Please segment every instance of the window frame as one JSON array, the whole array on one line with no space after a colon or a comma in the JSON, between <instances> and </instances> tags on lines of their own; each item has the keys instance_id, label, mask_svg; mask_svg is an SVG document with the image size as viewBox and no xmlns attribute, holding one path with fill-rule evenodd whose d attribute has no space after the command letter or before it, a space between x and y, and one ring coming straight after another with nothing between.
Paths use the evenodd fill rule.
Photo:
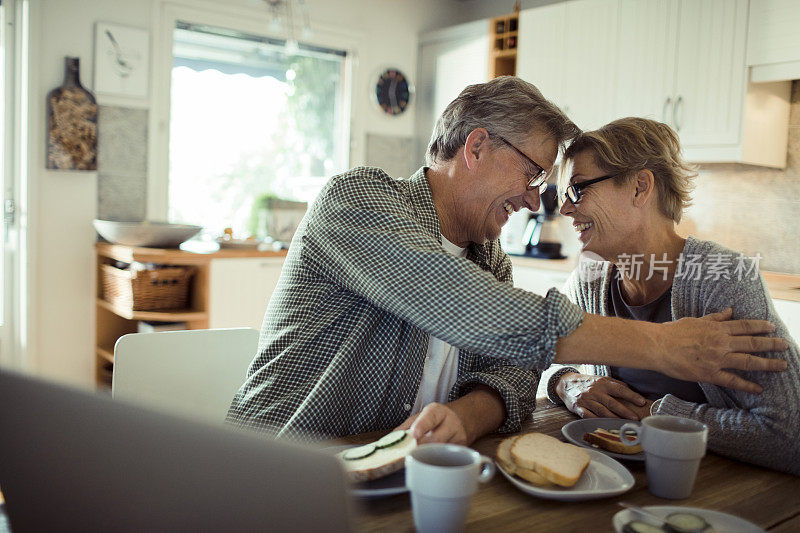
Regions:
<instances>
[{"instance_id":1,"label":"window frame","mask_svg":"<svg viewBox=\"0 0 800 533\"><path fill-rule=\"evenodd\" d=\"M286 40L286 34L269 30L269 17L267 11L223 5L224 11L206 7L191 7L165 2L155 11L153 24L154 54L151 89L152 106L149 121L149 147L147 190L147 220L167 220L169 205L169 160L171 101L171 79L174 62L173 51L174 30L178 22L218 27L271 39ZM360 158L351 142L353 130L359 126L353 123L352 112L353 102L362 95L353 82L357 72L356 50L363 41L362 35L345 34L312 21L312 38L302 40L303 44L345 51L342 85L343 94L341 112L344 119L340 121L338 134L345 142L340 143L336 156L347 169L351 160Z\"/></svg>"}]
</instances>

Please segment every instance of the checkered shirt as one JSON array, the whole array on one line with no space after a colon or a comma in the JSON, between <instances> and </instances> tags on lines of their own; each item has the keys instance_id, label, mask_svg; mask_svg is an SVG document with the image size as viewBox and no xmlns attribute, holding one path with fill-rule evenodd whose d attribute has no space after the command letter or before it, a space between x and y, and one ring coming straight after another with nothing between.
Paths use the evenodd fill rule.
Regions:
<instances>
[{"instance_id":1,"label":"checkered shirt","mask_svg":"<svg viewBox=\"0 0 800 533\"><path fill-rule=\"evenodd\" d=\"M439 223L423 167L408 179L394 179L378 168L359 167L332 178L307 213L293 239L278 283L265 313L257 354L249 368L246 380L235 396L227 416L228 423L298 439L326 438L394 428L408 418L421 382L429 334L460 348L457 381L449 393L448 402L464 396L480 383L496 390L503 399L507 415L499 431L514 432L535 407L535 395L541 368L547 368L553 359L557 339L570 333L580 324L584 312L553 289L544 298L511 286L511 263L497 241L469 246L466 258L452 256L441 246Z\"/></svg>"}]
</instances>

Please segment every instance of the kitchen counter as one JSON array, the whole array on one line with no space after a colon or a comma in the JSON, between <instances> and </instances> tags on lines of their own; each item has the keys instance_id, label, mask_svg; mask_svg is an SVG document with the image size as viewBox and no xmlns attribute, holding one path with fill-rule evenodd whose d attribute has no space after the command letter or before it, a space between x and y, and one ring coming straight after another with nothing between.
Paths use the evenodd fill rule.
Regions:
<instances>
[{"instance_id":1,"label":"kitchen counter","mask_svg":"<svg viewBox=\"0 0 800 533\"><path fill-rule=\"evenodd\" d=\"M771 295L773 299L786 300L791 301L800 302L800 275L796 275L767 271L761 271ZM539 259L530 257L510 255L512 263L515 267L523 267L555 271L570 272L576 268L576 257L557 260Z\"/></svg>"},{"instance_id":2,"label":"kitchen counter","mask_svg":"<svg viewBox=\"0 0 800 533\"><path fill-rule=\"evenodd\" d=\"M248 248L244 249L232 248L221 248L215 244L204 248L182 249L171 249L136 247L98 242L96 248L98 254L118 261L129 263L133 262L165 264L197 264L206 263L212 259L225 258L270 257L285 257L288 250L280 250Z\"/></svg>"}]
</instances>

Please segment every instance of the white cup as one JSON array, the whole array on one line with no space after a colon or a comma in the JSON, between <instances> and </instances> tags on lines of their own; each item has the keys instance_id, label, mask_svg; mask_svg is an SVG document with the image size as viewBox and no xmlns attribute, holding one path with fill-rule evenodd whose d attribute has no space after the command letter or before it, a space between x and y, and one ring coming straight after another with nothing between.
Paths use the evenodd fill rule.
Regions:
<instances>
[{"instance_id":1,"label":"white cup","mask_svg":"<svg viewBox=\"0 0 800 533\"><path fill-rule=\"evenodd\" d=\"M621 439L623 444L629 446L641 444L646 457L646 468L649 491L657 497L672 499L688 498L691 494L700 462L706 451L708 432L707 426L700 422L686 418L667 415L655 415L644 418L640 423L626 423L620 429L620 436L629 430L637 434L635 440Z\"/></svg>"},{"instance_id":2,"label":"white cup","mask_svg":"<svg viewBox=\"0 0 800 533\"><path fill-rule=\"evenodd\" d=\"M453 444L433 443L420 445L405 458L406 485L410 491L415 528L419 533L438 532L444 533L462 531L472 496L476 491L479 483L485 483L493 477L495 470L492 460L467 447Z\"/></svg>"}]
</instances>

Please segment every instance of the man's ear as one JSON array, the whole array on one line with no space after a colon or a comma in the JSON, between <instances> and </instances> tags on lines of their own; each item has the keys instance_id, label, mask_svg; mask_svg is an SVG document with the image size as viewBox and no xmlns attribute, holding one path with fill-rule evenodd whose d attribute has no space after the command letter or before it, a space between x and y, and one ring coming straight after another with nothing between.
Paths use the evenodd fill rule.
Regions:
<instances>
[{"instance_id":1,"label":"man's ear","mask_svg":"<svg viewBox=\"0 0 800 533\"><path fill-rule=\"evenodd\" d=\"M638 170L634 178L635 190L633 201L635 206L642 207L649 201L650 197L654 195L654 191L655 181L653 173L648 169Z\"/></svg>"},{"instance_id":2,"label":"man's ear","mask_svg":"<svg viewBox=\"0 0 800 533\"><path fill-rule=\"evenodd\" d=\"M467 167L472 170L475 166L486 154L490 144L488 131L484 128L476 128L470 132L466 140L464 148L464 156Z\"/></svg>"}]
</instances>

